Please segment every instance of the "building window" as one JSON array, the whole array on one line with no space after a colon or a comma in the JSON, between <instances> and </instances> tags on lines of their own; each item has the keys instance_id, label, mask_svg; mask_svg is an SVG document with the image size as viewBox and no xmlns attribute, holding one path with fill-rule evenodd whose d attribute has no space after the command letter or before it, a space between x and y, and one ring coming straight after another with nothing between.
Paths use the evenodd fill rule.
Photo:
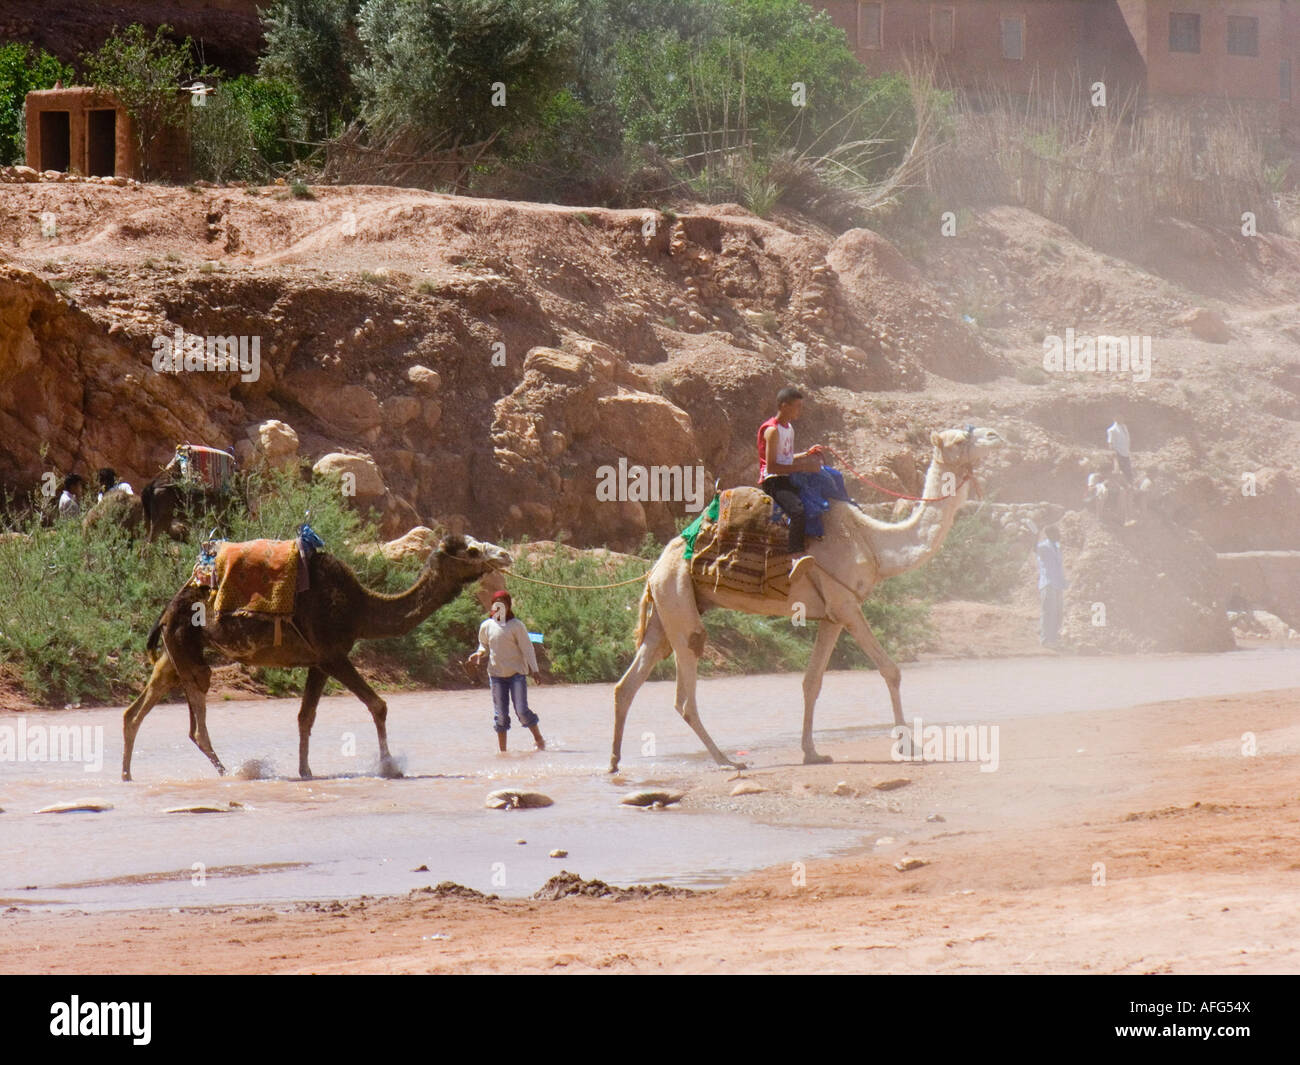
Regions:
<instances>
[{"instance_id":1,"label":"building window","mask_svg":"<svg viewBox=\"0 0 1300 1065\"><path fill-rule=\"evenodd\" d=\"M1002 49L1003 58L1013 60L1022 60L1024 56L1024 17L1005 17L1000 20Z\"/></svg>"},{"instance_id":2,"label":"building window","mask_svg":"<svg viewBox=\"0 0 1300 1065\"><path fill-rule=\"evenodd\" d=\"M1279 83L1280 99L1285 102L1290 102L1292 99L1292 83L1291 62L1287 59L1281 60L1279 71Z\"/></svg>"},{"instance_id":3,"label":"building window","mask_svg":"<svg viewBox=\"0 0 1300 1065\"><path fill-rule=\"evenodd\" d=\"M1199 53L1201 49L1200 40L1200 18L1199 14L1179 13L1171 13L1169 27L1169 48L1170 52Z\"/></svg>"},{"instance_id":4,"label":"building window","mask_svg":"<svg viewBox=\"0 0 1300 1065\"><path fill-rule=\"evenodd\" d=\"M858 42L860 48L869 49L880 49L883 45L883 3L858 3Z\"/></svg>"},{"instance_id":5,"label":"building window","mask_svg":"<svg viewBox=\"0 0 1300 1065\"><path fill-rule=\"evenodd\" d=\"M931 43L937 54L949 54L953 51L955 32L955 7L933 6L931 10Z\"/></svg>"},{"instance_id":6,"label":"building window","mask_svg":"<svg viewBox=\"0 0 1300 1065\"><path fill-rule=\"evenodd\" d=\"M1258 56L1258 19L1254 17L1238 16L1227 16L1227 52L1232 55L1247 56Z\"/></svg>"}]
</instances>

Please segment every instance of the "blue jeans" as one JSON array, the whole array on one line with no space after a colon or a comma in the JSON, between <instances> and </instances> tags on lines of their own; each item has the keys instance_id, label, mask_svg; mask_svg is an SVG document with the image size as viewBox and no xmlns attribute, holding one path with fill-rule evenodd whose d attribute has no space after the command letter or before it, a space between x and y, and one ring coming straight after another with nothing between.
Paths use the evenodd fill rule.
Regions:
<instances>
[{"instance_id":1,"label":"blue jeans","mask_svg":"<svg viewBox=\"0 0 1300 1065\"><path fill-rule=\"evenodd\" d=\"M510 727L509 711L511 699L520 724L527 728L532 728L540 722L538 716L529 709L527 702L527 679L525 674L518 673L508 677L490 676L490 683L494 708L494 732L507 732Z\"/></svg>"}]
</instances>

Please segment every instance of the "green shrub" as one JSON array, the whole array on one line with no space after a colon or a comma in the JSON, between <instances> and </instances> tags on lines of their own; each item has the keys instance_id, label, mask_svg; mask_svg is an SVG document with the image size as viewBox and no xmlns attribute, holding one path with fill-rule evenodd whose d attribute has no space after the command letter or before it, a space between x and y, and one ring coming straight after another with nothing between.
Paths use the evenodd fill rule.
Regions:
<instances>
[{"instance_id":1,"label":"green shrub","mask_svg":"<svg viewBox=\"0 0 1300 1065\"><path fill-rule=\"evenodd\" d=\"M25 98L28 92L52 88L59 79L70 85L76 77L73 68L62 63L54 56L43 50L37 50L29 44L15 41L0 45L0 165L23 163L25 156Z\"/></svg>"}]
</instances>

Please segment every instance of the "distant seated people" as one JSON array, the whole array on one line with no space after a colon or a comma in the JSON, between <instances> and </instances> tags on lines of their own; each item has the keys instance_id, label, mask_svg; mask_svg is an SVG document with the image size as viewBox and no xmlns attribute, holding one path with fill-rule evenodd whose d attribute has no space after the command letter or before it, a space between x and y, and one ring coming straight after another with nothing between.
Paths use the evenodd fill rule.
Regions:
<instances>
[{"instance_id":1,"label":"distant seated people","mask_svg":"<svg viewBox=\"0 0 1300 1065\"><path fill-rule=\"evenodd\" d=\"M74 473L66 476L63 480L57 506L59 518L69 518L76 517L80 512L80 505L79 500L85 480L79 475Z\"/></svg>"},{"instance_id":2,"label":"distant seated people","mask_svg":"<svg viewBox=\"0 0 1300 1065\"><path fill-rule=\"evenodd\" d=\"M1128 483L1133 484L1133 471L1130 453L1130 433L1121 418L1117 417L1107 430L1107 443L1111 448L1114 455L1115 467L1121 472Z\"/></svg>"},{"instance_id":3,"label":"distant seated people","mask_svg":"<svg viewBox=\"0 0 1300 1065\"><path fill-rule=\"evenodd\" d=\"M118 491L128 495L133 494L132 486L127 482L118 480L115 470L111 468L106 467L100 469L97 474L99 489L97 501L102 501L105 495L113 491Z\"/></svg>"}]
</instances>

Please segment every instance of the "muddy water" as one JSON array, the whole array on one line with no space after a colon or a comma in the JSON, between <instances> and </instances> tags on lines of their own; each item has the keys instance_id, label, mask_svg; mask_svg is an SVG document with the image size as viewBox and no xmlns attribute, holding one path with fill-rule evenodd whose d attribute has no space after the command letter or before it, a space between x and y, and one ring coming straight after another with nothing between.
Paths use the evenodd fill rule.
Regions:
<instances>
[{"instance_id":1,"label":"muddy water","mask_svg":"<svg viewBox=\"0 0 1300 1065\"><path fill-rule=\"evenodd\" d=\"M393 781L374 776L375 739L369 715L350 694L322 699L312 742L313 782L296 780L296 700L214 702L207 717L215 748L231 770L241 766L261 779L219 778L188 738L184 704L161 705L146 719L136 743L133 784L120 783L121 712L98 709L23 716L26 729L58 724L102 728L104 766L88 773L79 763L0 762L0 903L89 909L205 905L398 893L447 879L500 895L528 895L562 867L615 883L663 881L684 886L714 886L751 869L869 846L882 826L762 824L739 813L709 809L640 810L619 805L619 796L637 787L715 771L698 742L672 709L672 684L647 684L630 714L621 778L607 776L613 687L598 685L531 689L550 749L535 753L525 729L511 729L512 752L497 755L486 691L404 694L389 697L390 742L407 777ZM1156 700L1294 687L1300 674L1300 651L1261 649L1222 655L941 661L910 665L904 671L904 710L931 723L986 722L1008 717L1118 708ZM798 675L703 680L700 689L701 714L718 744L758 766L797 761L801 699ZM820 749L834 755L836 742L887 729L889 721L884 684L871 672L828 674L817 711ZM549 809L507 811L484 809L485 794L503 786L542 791L555 800ZM113 804L105 813L37 814L40 807L89 797ZM199 804L225 807L227 814L163 813L169 807ZM570 852L564 860L547 857L557 847ZM2 715L0 725L17 725L18 715Z\"/></svg>"}]
</instances>

